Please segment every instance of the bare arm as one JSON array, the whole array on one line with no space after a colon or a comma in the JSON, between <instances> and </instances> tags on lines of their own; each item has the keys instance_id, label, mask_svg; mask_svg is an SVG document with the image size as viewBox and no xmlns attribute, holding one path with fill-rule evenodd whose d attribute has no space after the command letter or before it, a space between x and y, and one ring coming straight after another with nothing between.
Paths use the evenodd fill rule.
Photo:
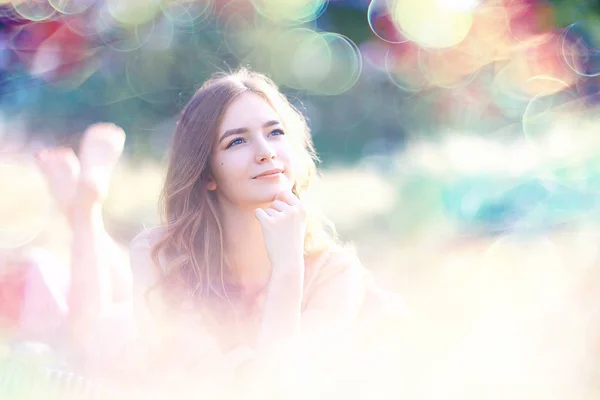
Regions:
<instances>
[{"instance_id":1,"label":"bare arm","mask_svg":"<svg viewBox=\"0 0 600 400\"><path fill-rule=\"evenodd\" d=\"M355 255L346 250L335 250L317 268L306 292L306 300L303 315L303 333L308 336L325 336L329 337L349 328L354 324L362 308L370 279L369 275Z\"/></svg>"},{"instance_id":2,"label":"bare arm","mask_svg":"<svg viewBox=\"0 0 600 400\"><path fill-rule=\"evenodd\" d=\"M358 260L346 254L330 254L317 265L313 265L307 281L292 272L272 277L266 302L257 351L255 357L242 364L238 370L238 378L242 385L259 386L259 390L268 390L274 381L284 383L287 377L292 377L292 382L297 381L298 376L308 379L316 364L323 362L335 362L336 347L344 347L341 339L350 337L347 331L354 323L362 307L368 281L365 276L365 271ZM293 385L286 390L299 390ZM290 267L287 271L296 271ZM264 384L261 389L260 382Z\"/></svg>"},{"instance_id":3,"label":"bare arm","mask_svg":"<svg viewBox=\"0 0 600 400\"><path fill-rule=\"evenodd\" d=\"M302 342L297 340L305 335L318 338L331 337L331 332L337 332L352 323L362 303L363 276L359 265L350 265L347 260L333 257L324 261L328 264L320 267L316 277L310 284L309 299L304 300L305 308L303 312L304 274L304 260L295 264L290 262L285 268L277 268L278 273L273 274L270 282L256 349L236 348L225 354L207 350L210 345L209 341L195 351L194 347L202 342L202 329L178 327L176 334L185 338L191 335L191 342L185 345L179 363L188 356L198 360L191 365L205 364L212 366L206 370L213 375L229 370L238 384L247 385L266 384L265 388L283 373L287 375L294 374L293 359L288 351L297 349L296 344ZM134 276L134 305L138 326L145 326L144 332L153 331L147 327L166 324L154 320L157 316L152 314L146 305L146 291L158 281L158 271L154 269L150 256L151 242L143 233L131 243L131 266ZM177 348L169 347L168 353L178 353Z\"/></svg>"},{"instance_id":4,"label":"bare arm","mask_svg":"<svg viewBox=\"0 0 600 400\"><path fill-rule=\"evenodd\" d=\"M69 308L69 327L74 339L78 340L87 335L86 331L95 321L112 303L112 295L110 271L109 264L111 260L108 238L103 224L100 204L87 205L83 203L76 203L71 220L73 236L71 248L71 284L68 298Z\"/></svg>"},{"instance_id":5,"label":"bare arm","mask_svg":"<svg viewBox=\"0 0 600 400\"><path fill-rule=\"evenodd\" d=\"M323 265L313 266L317 270L312 282L309 282L306 292L304 288L304 260L292 262L284 268L275 268L269 285L259 337L258 349L267 349L278 342L286 342L305 337L331 336L349 327L357 318L365 297L367 278L366 272L357 259L347 254L334 254L328 256Z\"/></svg>"},{"instance_id":6,"label":"bare arm","mask_svg":"<svg viewBox=\"0 0 600 400\"><path fill-rule=\"evenodd\" d=\"M297 338L300 332L301 309L303 294L304 260L290 260L289 264L282 267L274 267L268 288L267 296L258 338L257 348L259 352L269 353L280 346Z\"/></svg>"},{"instance_id":7,"label":"bare arm","mask_svg":"<svg viewBox=\"0 0 600 400\"><path fill-rule=\"evenodd\" d=\"M311 266L315 271L306 275L310 278L305 289L304 261L297 261L283 268L275 268L269 286L259 338L259 349L268 348L271 344L281 341L286 342L293 339L331 336L351 326L359 313L365 297L367 282L366 272L356 257L342 252L327 255L320 265Z\"/></svg>"}]
</instances>

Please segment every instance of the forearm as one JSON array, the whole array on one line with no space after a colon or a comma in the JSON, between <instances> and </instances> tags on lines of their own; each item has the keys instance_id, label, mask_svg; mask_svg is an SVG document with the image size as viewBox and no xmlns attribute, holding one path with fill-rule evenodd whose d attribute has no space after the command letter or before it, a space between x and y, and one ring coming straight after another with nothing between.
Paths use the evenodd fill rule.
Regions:
<instances>
[{"instance_id":1,"label":"forearm","mask_svg":"<svg viewBox=\"0 0 600 400\"><path fill-rule=\"evenodd\" d=\"M259 353L269 353L281 345L294 340L300 334L300 323L304 273L304 260L295 260L282 267L274 266L271 278L269 283L267 296L258 338L257 347Z\"/></svg>"},{"instance_id":2,"label":"forearm","mask_svg":"<svg viewBox=\"0 0 600 400\"><path fill-rule=\"evenodd\" d=\"M78 332L93 322L111 302L111 296L110 271L109 266L111 250L104 227L102 219L102 210L99 204L86 207L77 207L73 210L72 221L72 228L73 234L71 256L71 282L68 300L69 304L69 316L70 328Z\"/></svg>"}]
</instances>

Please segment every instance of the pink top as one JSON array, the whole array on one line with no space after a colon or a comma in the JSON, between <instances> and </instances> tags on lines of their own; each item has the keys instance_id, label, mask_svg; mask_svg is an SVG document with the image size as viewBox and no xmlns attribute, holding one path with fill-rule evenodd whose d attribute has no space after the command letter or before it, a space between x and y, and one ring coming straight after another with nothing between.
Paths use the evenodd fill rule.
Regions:
<instances>
[{"instance_id":1,"label":"pink top","mask_svg":"<svg viewBox=\"0 0 600 400\"><path fill-rule=\"evenodd\" d=\"M316 334L322 339L324 335L332 335L351 326L359 315L367 293L372 284L370 273L364 268L354 253L338 245L311 260L306 259L301 318L302 333L308 337ZM142 319L141 327L150 323L156 328L156 317L152 317L149 310L145 305L145 296L149 288L153 287L160 280L159 271L151 260L151 249L160 237L161 233L160 227L140 233L133 241L130 248L130 262L133 274L135 303L137 317ZM191 329L186 329L179 325L176 342L188 352L192 342L197 345L199 334L203 329L193 321L195 317L191 314L178 321ZM249 348L237 331L230 335L225 344L221 343L220 348L230 353ZM256 319L243 326L255 331L260 321ZM260 310L264 304L266 292L256 300ZM171 322L162 321L158 326L172 326ZM215 339L207 335L207 342L215 343ZM189 342L181 336L189 336Z\"/></svg>"}]
</instances>

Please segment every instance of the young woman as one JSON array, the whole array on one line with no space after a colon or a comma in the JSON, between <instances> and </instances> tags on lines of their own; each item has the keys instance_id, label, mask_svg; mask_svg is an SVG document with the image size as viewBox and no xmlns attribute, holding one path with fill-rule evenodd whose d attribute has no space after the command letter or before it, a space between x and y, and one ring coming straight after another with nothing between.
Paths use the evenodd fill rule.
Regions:
<instances>
[{"instance_id":1,"label":"young woman","mask_svg":"<svg viewBox=\"0 0 600 400\"><path fill-rule=\"evenodd\" d=\"M301 339L340 335L353 324L361 309L368 285L368 277L355 255L338 244L310 203L310 184L316 172L315 154L306 122L302 116L279 91L276 85L263 75L243 69L231 74L220 74L205 83L194 95L182 112L173 140L168 169L162 195L164 226L140 233L131 245L131 264L138 302L142 309L139 314L148 316L148 304L158 296L168 304L168 314L174 307L187 309L184 320L202 317L201 324L217 341L224 353L242 347L264 353Z\"/></svg>"},{"instance_id":2,"label":"young woman","mask_svg":"<svg viewBox=\"0 0 600 400\"><path fill-rule=\"evenodd\" d=\"M130 253L139 326L145 326L144 331L157 333L157 340L166 352L177 359L177 352L191 354L202 338L213 338L220 351L237 372L261 370L258 366L278 365L279 372L299 367L298 354L313 360L304 366L314 372L314 365L340 357L338 350L351 348L352 332L360 315L369 307L368 300L381 297L353 251L339 243L311 202L311 184L316 174L315 153L306 121L268 77L245 69L229 74L220 73L208 81L197 91L182 112L174 135L162 197L164 226L143 232L133 240ZM380 304L399 306L397 299L392 297Z\"/></svg>"},{"instance_id":3,"label":"young woman","mask_svg":"<svg viewBox=\"0 0 600 400\"><path fill-rule=\"evenodd\" d=\"M121 153L123 134L117 127L103 129L104 142L99 141L83 159L93 160L83 164L71 211L73 234L73 283L71 291L71 329L76 339L87 343L104 355L114 353L89 336L90 326L107 326L105 316L129 313L128 304L133 304L138 340L146 344L137 348L149 351L134 356L146 369L150 364L162 366L159 377L176 364L179 370L204 368L203 376L225 369L241 376L247 371L275 371L267 366L285 365L281 370L298 367L299 356L333 354L351 339L350 331L376 291L367 273L353 252L339 243L310 201L311 183L316 174L316 156L305 120L267 76L244 69L228 74L217 74L196 92L181 114L173 140L162 197L163 225L140 233L132 242L130 250L131 276L112 264L115 259L102 223L101 209L113 160ZM132 338L128 332L131 326L111 324L119 332L107 337L123 339Z\"/></svg>"}]
</instances>

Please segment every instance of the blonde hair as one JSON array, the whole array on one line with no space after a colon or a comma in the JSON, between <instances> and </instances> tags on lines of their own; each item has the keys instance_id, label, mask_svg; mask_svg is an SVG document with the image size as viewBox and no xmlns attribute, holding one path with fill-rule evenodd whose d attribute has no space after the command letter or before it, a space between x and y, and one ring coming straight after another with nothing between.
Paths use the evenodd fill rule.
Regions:
<instances>
[{"instance_id":1,"label":"blonde hair","mask_svg":"<svg viewBox=\"0 0 600 400\"><path fill-rule=\"evenodd\" d=\"M316 164L318 160L307 123L304 117L279 90L276 84L265 75L243 68L230 73L217 73L197 90L182 112L172 141L166 178L160 199L161 211L165 232L152 249L152 257L163 279L159 285L170 285L170 297L178 296L178 300L201 297L216 299L230 299L225 287L226 265L224 250L224 234L214 193L207 189L207 180L210 175L210 156L223 115L231 102L242 93L251 92L259 95L269 103L280 116L284 125L300 156L299 169L295 171L296 183L293 190L306 207L308 220L305 239L305 256L320 254L336 242L335 230L318 212L311 202L308 195L311 184L317 173ZM160 259L167 265L160 265Z\"/></svg>"}]
</instances>

